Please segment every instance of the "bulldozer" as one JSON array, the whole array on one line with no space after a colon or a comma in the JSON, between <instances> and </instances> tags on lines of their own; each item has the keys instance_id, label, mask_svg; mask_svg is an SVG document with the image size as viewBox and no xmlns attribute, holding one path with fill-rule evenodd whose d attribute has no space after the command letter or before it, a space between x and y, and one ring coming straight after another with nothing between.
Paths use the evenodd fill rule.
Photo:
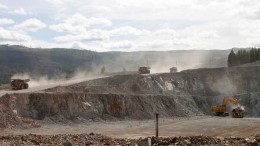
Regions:
<instances>
[{"instance_id":1,"label":"bulldozer","mask_svg":"<svg viewBox=\"0 0 260 146\"><path fill-rule=\"evenodd\" d=\"M221 116L226 117L224 116L229 116L229 113L227 111L227 103L230 102L234 104L235 105L239 104L238 103L237 99L231 97L225 98L224 97L222 105L212 106L210 107L212 108L210 108L213 113L214 111L216 116ZM232 109L232 117L235 118L243 118L244 116L244 110L239 106L237 107Z\"/></svg>"},{"instance_id":2,"label":"bulldozer","mask_svg":"<svg viewBox=\"0 0 260 146\"><path fill-rule=\"evenodd\" d=\"M13 90L17 90L28 89L29 88L29 84L27 83L31 80L29 79L11 79L11 89Z\"/></svg>"},{"instance_id":3,"label":"bulldozer","mask_svg":"<svg viewBox=\"0 0 260 146\"><path fill-rule=\"evenodd\" d=\"M139 74L150 74L150 71L151 67L139 67Z\"/></svg>"}]
</instances>

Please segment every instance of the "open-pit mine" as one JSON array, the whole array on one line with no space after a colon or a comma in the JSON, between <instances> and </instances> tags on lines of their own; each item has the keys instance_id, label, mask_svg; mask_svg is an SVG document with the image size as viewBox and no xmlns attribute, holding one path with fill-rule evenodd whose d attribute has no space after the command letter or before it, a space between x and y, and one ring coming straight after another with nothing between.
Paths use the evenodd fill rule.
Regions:
<instances>
[{"instance_id":1,"label":"open-pit mine","mask_svg":"<svg viewBox=\"0 0 260 146\"><path fill-rule=\"evenodd\" d=\"M260 145L260 66L245 66L243 67L217 68L210 68L189 70L173 73L147 74L142 75L138 74L118 75L99 78L90 78L86 80L79 80L69 84L63 83L59 83L31 88L19 91L9 91L6 89L1 90L0 107L0 145L64 145L68 144L75 145L133 145L137 144L142 145L139 138L152 137L146 141L150 140L152 145ZM224 106L227 113L231 113L231 110L238 106L243 108L243 118L233 118L231 114L224 116L218 116L210 110L210 106L221 105L223 100L228 97L231 97L237 101L235 106L231 101ZM155 113L159 113L159 138L155 138Z\"/></svg>"}]
</instances>

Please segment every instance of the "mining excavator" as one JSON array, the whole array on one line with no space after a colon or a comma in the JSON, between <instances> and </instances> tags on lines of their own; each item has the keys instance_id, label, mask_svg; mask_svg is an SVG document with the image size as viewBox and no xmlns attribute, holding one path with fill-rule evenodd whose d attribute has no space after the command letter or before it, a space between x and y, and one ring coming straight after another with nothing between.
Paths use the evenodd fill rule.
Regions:
<instances>
[{"instance_id":1,"label":"mining excavator","mask_svg":"<svg viewBox=\"0 0 260 146\"><path fill-rule=\"evenodd\" d=\"M229 115L229 113L227 111L227 103L230 102L234 104L235 105L239 104L238 103L237 99L230 97L228 98L224 98L223 101L222 105L215 106L211 106L211 111L214 112L215 112L216 116L224 116L224 117ZM232 117L235 118L243 118L244 116L244 109L241 107L239 106L233 109L232 110Z\"/></svg>"},{"instance_id":2,"label":"mining excavator","mask_svg":"<svg viewBox=\"0 0 260 146\"><path fill-rule=\"evenodd\" d=\"M11 86L12 90L17 90L28 89L29 88L29 84L27 83L31 80L29 79L11 79Z\"/></svg>"}]
</instances>

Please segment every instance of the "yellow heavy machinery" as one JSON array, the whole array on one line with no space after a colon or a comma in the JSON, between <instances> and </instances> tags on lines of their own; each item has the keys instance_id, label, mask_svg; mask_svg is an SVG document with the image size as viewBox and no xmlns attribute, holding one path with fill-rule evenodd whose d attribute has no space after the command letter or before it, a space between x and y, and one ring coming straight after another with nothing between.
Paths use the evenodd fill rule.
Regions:
<instances>
[{"instance_id":1,"label":"yellow heavy machinery","mask_svg":"<svg viewBox=\"0 0 260 146\"><path fill-rule=\"evenodd\" d=\"M222 105L215 106L211 106L211 111L214 112L215 112L216 116L227 116L230 114L227 111L227 103L230 102L234 104L235 105L239 104L238 103L237 99L230 97L228 98L224 98L223 101ZM239 106L233 109L232 110L232 117L235 118L243 118L244 116L244 109L243 109Z\"/></svg>"},{"instance_id":2,"label":"yellow heavy machinery","mask_svg":"<svg viewBox=\"0 0 260 146\"><path fill-rule=\"evenodd\" d=\"M151 67L139 67L139 74L150 74L150 71Z\"/></svg>"},{"instance_id":3,"label":"yellow heavy machinery","mask_svg":"<svg viewBox=\"0 0 260 146\"><path fill-rule=\"evenodd\" d=\"M17 90L28 89L29 88L29 84L27 83L31 80L27 79L11 79L11 86L12 90Z\"/></svg>"}]
</instances>

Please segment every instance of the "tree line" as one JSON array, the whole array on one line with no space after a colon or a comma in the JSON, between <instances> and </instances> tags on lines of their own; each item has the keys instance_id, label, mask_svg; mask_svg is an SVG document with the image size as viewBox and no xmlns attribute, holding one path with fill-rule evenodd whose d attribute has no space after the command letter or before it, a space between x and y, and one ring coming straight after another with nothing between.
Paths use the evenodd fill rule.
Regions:
<instances>
[{"instance_id":1,"label":"tree line","mask_svg":"<svg viewBox=\"0 0 260 146\"><path fill-rule=\"evenodd\" d=\"M248 63L252 63L258 61L256 60L260 60L260 48L253 48L249 50L239 50L235 53L233 49L231 51L229 54L228 59L228 67L236 66Z\"/></svg>"}]
</instances>

